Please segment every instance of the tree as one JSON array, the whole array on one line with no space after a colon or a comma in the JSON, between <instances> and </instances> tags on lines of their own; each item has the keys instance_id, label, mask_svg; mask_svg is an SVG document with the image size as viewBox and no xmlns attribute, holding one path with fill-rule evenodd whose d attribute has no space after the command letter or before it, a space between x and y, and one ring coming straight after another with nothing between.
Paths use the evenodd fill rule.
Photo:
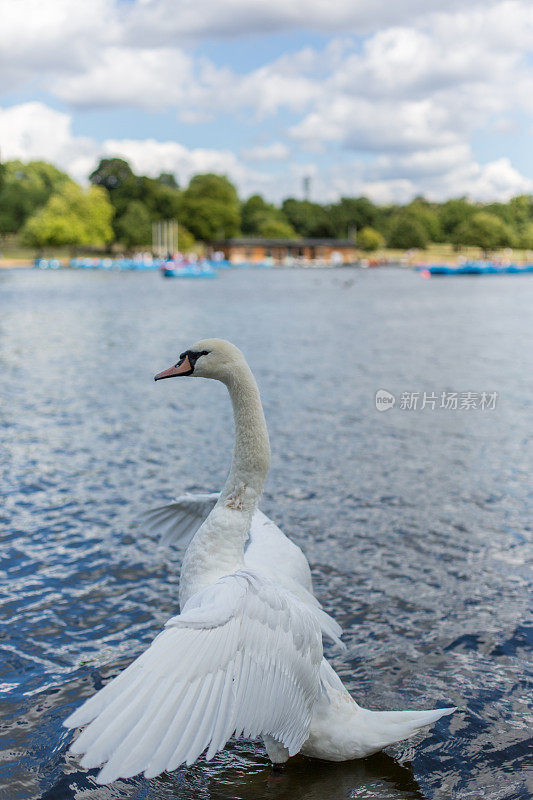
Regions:
<instances>
[{"instance_id":1,"label":"tree","mask_svg":"<svg viewBox=\"0 0 533 800\"><path fill-rule=\"evenodd\" d=\"M305 237L330 237L335 236L335 230L333 221L328 214L327 209L318 204L305 200L298 200L294 198L289 198L283 201L282 210L286 218L297 233Z\"/></svg>"},{"instance_id":2,"label":"tree","mask_svg":"<svg viewBox=\"0 0 533 800\"><path fill-rule=\"evenodd\" d=\"M86 245L101 246L111 241L113 237L112 225L113 209L103 188L92 186L85 192L76 183L70 182L64 185L60 191L52 195L44 207L33 215L26 223L23 232L23 241L31 246L39 247L52 246L81 246Z\"/></svg>"},{"instance_id":3,"label":"tree","mask_svg":"<svg viewBox=\"0 0 533 800\"><path fill-rule=\"evenodd\" d=\"M45 204L51 195L67 183L72 182L68 175L52 165L42 161L34 161L25 163L16 160L7 162L1 165L0 195L0 233L15 233L19 231L29 217Z\"/></svg>"},{"instance_id":4,"label":"tree","mask_svg":"<svg viewBox=\"0 0 533 800\"><path fill-rule=\"evenodd\" d=\"M97 168L90 176L91 183L106 188L115 211L113 226L116 238L128 247L150 243L151 233L147 240L147 230L151 230L151 221L166 219L177 219L181 209L181 194L173 174L163 172L157 179L144 176L139 176L134 173L127 161L121 158L101 159ZM135 231L135 218L141 227ZM145 213L140 211L140 206L144 207ZM133 202L140 204L132 207Z\"/></svg>"},{"instance_id":5,"label":"tree","mask_svg":"<svg viewBox=\"0 0 533 800\"><path fill-rule=\"evenodd\" d=\"M519 234L518 243L517 243L519 247L529 250L533 250L533 222L528 222L522 229Z\"/></svg>"},{"instance_id":6,"label":"tree","mask_svg":"<svg viewBox=\"0 0 533 800\"><path fill-rule=\"evenodd\" d=\"M438 214L434 207L427 201L424 198L418 197L405 207L405 211L412 218L417 220L424 229L428 240L432 242L440 242L444 239Z\"/></svg>"},{"instance_id":7,"label":"tree","mask_svg":"<svg viewBox=\"0 0 533 800\"><path fill-rule=\"evenodd\" d=\"M239 199L234 185L224 176L208 173L194 176L182 196L181 220L187 229L198 239L205 241L235 237L239 233L241 220Z\"/></svg>"},{"instance_id":8,"label":"tree","mask_svg":"<svg viewBox=\"0 0 533 800\"><path fill-rule=\"evenodd\" d=\"M181 208L182 193L177 189L162 183L158 180L142 176L137 176L138 190L138 199L149 209L151 220L162 219L173 219L178 218Z\"/></svg>"},{"instance_id":9,"label":"tree","mask_svg":"<svg viewBox=\"0 0 533 800\"><path fill-rule=\"evenodd\" d=\"M422 224L414 217L404 212L393 218L388 239L388 247L400 249L423 248L426 246L428 239L426 231Z\"/></svg>"},{"instance_id":10,"label":"tree","mask_svg":"<svg viewBox=\"0 0 533 800\"><path fill-rule=\"evenodd\" d=\"M533 249L533 195L520 195L513 198L509 201L508 207L510 211L510 223L515 233L515 238L519 246L528 249Z\"/></svg>"},{"instance_id":11,"label":"tree","mask_svg":"<svg viewBox=\"0 0 533 800\"><path fill-rule=\"evenodd\" d=\"M101 159L95 170L90 174L89 179L91 183L98 186L102 186L111 194L118 191L119 192L125 188L131 189L135 184L136 178L128 162L120 158L109 158L107 159Z\"/></svg>"},{"instance_id":12,"label":"tree","mask_svg":"<svg viewBox=\"0 0 533 800\"><path fill-rule=\"evenodd\" d=\"M514 224L518 226L528 224L529 222L533 222L533 195L518 195L509 201L509 206Z\"/></svg>"},{"instance_id":13,"label":"tree","mask_svg":"<svg viewBox=\"0 0 533 800\"><path fill-rule=\"evenodd\" d=\"M192 234L182 225L178 223L178 241L177 245L180 252L187 252L191 251L195 244L195 240Z\"/></svg>"},{"instance_id":14,"label":"tree","mask_svg":"<svg viewBox=\"0 0 533 800\"><path fill-rule=\"evenodd\" d=\"M384 246L385 241L383 236L373 228L368 225L360 230L357 236L357 243L364 251L371 252L379 249Z\"/></svg>"},{"instance_id":15,"label":"tree","mask_svg":"<svg viewBox=\"0 0 533 800\"><path fill-rule=\"evenodd\" d=\"M262 196L256 194L248 198L241 206L241 225L243 234L248 235L258 235L260 227L265 218L280 212L271 204L266 202Z\"/></svg>"},{"instance_id":16,"label":"tree","mask_svg":"<svg viewBox=\"0 0 533 800\"><path fill-rule=\"evenodd\" d=\"M163 184L158 183L152 192L151 197L144 200L150 208L153 219L178 219L181 213L182 207L182 191Z\"/></svg>"},{"instance_id":17,"label":"tree","mask_svg":"<svg viewBox=\"0 0 533 800\"><path fill-rule=\"evenodd\" d=\"M139 200L133 200L121 216L118 225L118 238L129 249L144 246L150 246L152 242L152 223L153 219L147 206ZM185 251L191 250L194 244L194 238L184 226L178 224L178 245L180 250ZM163 219L174 219L173 215L163 216Z\"/></svg>"},{"instance_id":18,"label":"tree","mask_svg":"<svg viewBox=\"0 0 533 800\"><path fill-rule=\"evenodd\" d=\"M355 198L343 197L339 202L328 207L328 212L334 231L334 235L339 238L349 238L365 227L374 227L377 217L376 208L368 198L364 197Z\"/></svg>"},{"instance_id":19,"label":"tree","mask_svg":"<svg viewBox=\"0 0 533 800\"><path fill-rule=\"evenodd\" d=\"M376 218L375 225L373 227L384 236L384 237L387 242L390 231L392 222L397 215L402 210L398 206L392 205L385 206L376 206Z\"/></svg>"},{"instance_id":20,"label":"tree","mask_svg":"<svg viewBox=\"0 0 533 800\"><path fill-rule=\"evenodd\" d=\"M491 214L500 218L505 222L509 222L509 216L507 207L503 204L499 202L492 202L484 205L484 210Z\"/></svg>"},{"instance_id":21,"label":"tree","mask_svg":"<svg viewBox=\"0 0 533 800\"><path fill-rule=\"evenodd\" d=\"M445 241L453 241L456 229L476 211L475 207L464 198L449 199L438 207L438 214L440 225Z\"/></svg>"},{"instance_id":22,"label":"tree","mask_svg":"<svg viewBox=\"0 0 533 800\"><path fill-rule=\"evenodd\" d=\"M146 206L140 200L132 200L129 204L117 223L117 235L119 240L129 249L138 246L146 246L150 245L152 239L151 216Z\"/></svg>"},{"instance_id":23,"label":"tree","mask_svg":"<svg viewBox=\"0 0 533 800\"><path fill-rule=\"evenodd\" d=\"M485 254L492 250L513 245L513 233L510 227L503 222L497 215L483 211L479 211L473 214L456 228L454 235L454 242L459 245L479 246Z\"/></svg>"},{"instance_id":24,"label":"tree","mask_svg":"<svg viewBox=\"0 0 533 800\"><path fill-rule=\"evenodd\" d=\"M285 239L290 240L299 238L294 229L288 222L271 217L267 217L262 223L259 230L260 236L272 239Z\"/></svg>"},{"instance_id":25,"label":"tree","mask_svg":"<svg viewBox=\"0 0 533 800\"><path fill-rule=\"evenodd\" d=\"M179 189L179 185L174 174L172 173L162 172L157 179L157 180L161 185L169 187L173 189Z\"/></svg>"},{"instance_id":26,"label":"tree","mask_svg":"<svg viewBox=\"0 0 533 800\"><path fill-rule=\"evenodd\" d=\"M126 212L130 203L134 200L142 200L142 187L138 178L133 172L128 162L120 158L101 159L96 169L90 174L89 179L93 185L102 187L107 191L109 199L115 210L113 221L113 227L115 238L120 239L121 233L121 218Z\"/></svg>"},{"instance_id":27,"label":"tree","mask_svg":"<svg viewBox=\"0 0 533 800\"><path fill-rule=\"evenodd\" d=\"M298 237L296 232L287 219L281 210L276 208L273 204L267 202L259 195L254 195L242 204L241 212L242 218L242 230L244 234L273 238L293 239Z\"/></svg>"}]
</instances>

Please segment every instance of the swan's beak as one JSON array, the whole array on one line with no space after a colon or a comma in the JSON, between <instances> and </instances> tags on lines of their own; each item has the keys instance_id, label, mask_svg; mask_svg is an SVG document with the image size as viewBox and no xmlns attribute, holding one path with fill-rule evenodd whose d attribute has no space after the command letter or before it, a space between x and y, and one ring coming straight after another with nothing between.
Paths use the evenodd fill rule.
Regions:
<instances>
[{"instance_id":1,"label":"swan's beak","mask_svg":"<svg viewBox=\"0 0 533 800\"><path fill-rule=\"evenodd\" d=\"M186 356L176 364L165 370L157 374L154 378L155 381L176 376L185 376L193 373L193 369L190 363L188 356Z\"/></svg>"}]
</instances>

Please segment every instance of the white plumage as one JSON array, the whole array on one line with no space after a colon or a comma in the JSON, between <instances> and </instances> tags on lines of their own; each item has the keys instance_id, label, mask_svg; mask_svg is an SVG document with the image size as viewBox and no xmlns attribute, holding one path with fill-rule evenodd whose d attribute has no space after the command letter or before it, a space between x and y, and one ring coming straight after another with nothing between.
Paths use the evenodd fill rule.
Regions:
<instances>
[{"instance_id":1,"label":"white plumage","mask_svg":"<svg viewBox=\"0 0 533 800\"><path fill-rule=\"evenodd\" d=\"M145 652L65 721L67 727L87 726L70 748L74 753L83 754L82 766L89 768L103 765L96 780L104 783L143 772L147 778L195 761L204 751L209 760L233 736L262 737L272 762L283 762L297 752L337 761L366 755L403 738L455 709L442 709L429 712L369 712L356 704L322 654L322 633L340 645L341 627L323 610L313 593L310 569L304 554L257 507L268 469L270 454L267 431L256 383L240 351L229 343L214 339L201 341L180 357L180 361L155 379L184 375L214 378L227 384L233 406L235 422L235 449L230 473L221 494L189 495L146 514L146 526L161 533L164 543L188 543L179 580L181 613L171 619Z\"/></svg>"},{"instance_id":2,"label":"white plumage","mask_svg":"<svg viewBox=\"0 0 533 800\"><path fill-rule=\"evenodd\" d=\"M320 629L316 617L302 604L271 581L248 570L240 570L192 596L179 615L170 619L148 649L102 690L83 704L65 723L74 728L91 722L72 747L73 752L83 754L82 767L93 767L108 761L97 778L102 783L144 772L149 777L175 769L183 763L192 764L205 749L209 760L235 734L253 738L268 734L285 745L290 755L299 751L307 737L312 710L319 694L319 669L322 653Z\"/></svg>"},{"instance_id":3,"label":"white plumage","mask_svg":"<svg viewBox=\"0 0 533 800\"><path fill-rule=\"evenodd\" d=\"M332 617L325 613L314 594L309 564L301 549L286 536L274 522L259 509L254 510L243 555L243 562L246 567L266 576L280 584L313 610L318 617L323 635L344 649L345 645L339 640L343 630ZM145 530L159 536L161 544L188 546L197 530L214 508L221 493L191 493L182 496L172 503L146 511L142 517Z\"/></svg>"},{"instance_id":4,"label":"white plumage","mask_svg":"<svg viewBox=\"0 0 533 800\"><path fill-rule=\"evenodd\" d=\"M300 752L306 755L326 760L339 761L365 757L389 745L410 737L420 729L455 711L455 707L426 710L375 712L359 706L347 690L327 660L323 657L320 670L322 690L314 706L308 737ZM244 552L244 562L246 566L274 579L311 608L319 609L322 634L343 647L338 638L342 632L339 625L320 608L320 604L314 595L309 564L302 550L284 534L264 513L257 509L253 515L247 543ZM155 508L143 514L142 520L146 530L159 536L161 543L170 546L187 546L199 525L208 515L219 497L218 493L204 494L197 493L182 496L166 506Z\"/></svg>"}]
</instances>

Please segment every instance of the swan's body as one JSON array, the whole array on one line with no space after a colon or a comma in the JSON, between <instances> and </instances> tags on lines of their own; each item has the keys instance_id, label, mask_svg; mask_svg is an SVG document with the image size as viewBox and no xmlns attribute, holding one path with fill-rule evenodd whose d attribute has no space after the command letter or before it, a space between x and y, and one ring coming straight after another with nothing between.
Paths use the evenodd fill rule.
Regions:
<instances>
[{"instance_id":1,"label":"swan's body","mask_svg":"<svg viewBox=\"0 0 533 800\"><path fill-rule=\"evenodd\" d=\"M336 641L341 629L321 608L313 594L309 566L303 554L257 507L270 462L268 435L256 383L239 349L222 340L204 340L182 355L179 362L155 379L184 375L216 378L227 385L232 401L235 421L235 449L231 470L221 495L199 504L191 501L171 509L174 534L180 525L191 534L191 513L198 526L186 551L181 569L180 592L181 613L168 621L147 651L68 718L66 727L89 724L70 749L84 755L81 764L88 768L104 764L97 778L103 783L144 772L148 778L193 762L206 750L208 760L233 736L263 737L270 759L277 764L297 752L337 761L366 755L405 737L453 709L424 712L369 712L356 705L322 654L322 632ZM160 509L155 513L168 519L169 510Z\"/></svg>"},{"instance_id":2,"label":"swan's body","mask_svg":"<svg viewBox=\"0 0 533 800\"><path fill-rule=\"evenodd\" d=\"M327 660L322 658L320 674L323 691L314 706L308 738L300 752L306 755L326 760L339 761L365 757L414 734L421 728L434 722L444 715L452 713L455 708L444 708L427 711L374 712L359 706L351 696ZM275 580L298 597L301 601L312 608L320 608L319 602L314 595L310 566L302 550L283 533L277 525L257 508L253 516L244 553L244 562L246 566ZM217 493L184 495L171 504L150 510L142 518L147 530L158 534L164 545L187 545L198 526L209 513L219 497ZM322 633L337 644L340 628L330 616L321 611Z\"/></svg>"}]
</instances>

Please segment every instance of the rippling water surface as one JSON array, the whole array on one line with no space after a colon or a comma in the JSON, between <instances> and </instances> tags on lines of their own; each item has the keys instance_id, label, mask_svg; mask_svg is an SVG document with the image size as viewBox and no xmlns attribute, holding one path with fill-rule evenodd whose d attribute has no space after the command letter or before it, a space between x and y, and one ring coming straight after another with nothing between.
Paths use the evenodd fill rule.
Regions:
<instances>
[{"instance_id":1,"label":"rippling water surface","mask_svg":"<svg viewBox=\"0 0 533 800\"><path fill-rule=\"evenodd\" d=\"M527 798L527 649L529 640L527 550L531 535L533 281L529 276L422 280L415 273L392 271L232 271L213 281L162 281L158 275L16 271L0 273L0 490L2 495L0 570L0 796L10 800L136 798L359 798L397 800L412 798ZM224 480L232 448L232 421L225 388L210 381L152 381L153 375L170 364L181 350L205 335L227 337L243 348L261 386L274 456L262 506L305 551L311 563L317 595L344 627L348 651L333 663L359 702L374 709L459 705L460 710L417 738L370 759L337 765L294 757L281 778L273 779L260 743L235 742L215 759L148 781L140 777L100 788L66 751L71 735L60 724L76 705L137 656L176 610L181 553L162 550L135 521L139 513L185 490L217 490ZM498 391L495 410L400 409L401 392ZM380 387L397 395L396 408L378 414L373 396Z\"/></svg>"}]
</instances>

